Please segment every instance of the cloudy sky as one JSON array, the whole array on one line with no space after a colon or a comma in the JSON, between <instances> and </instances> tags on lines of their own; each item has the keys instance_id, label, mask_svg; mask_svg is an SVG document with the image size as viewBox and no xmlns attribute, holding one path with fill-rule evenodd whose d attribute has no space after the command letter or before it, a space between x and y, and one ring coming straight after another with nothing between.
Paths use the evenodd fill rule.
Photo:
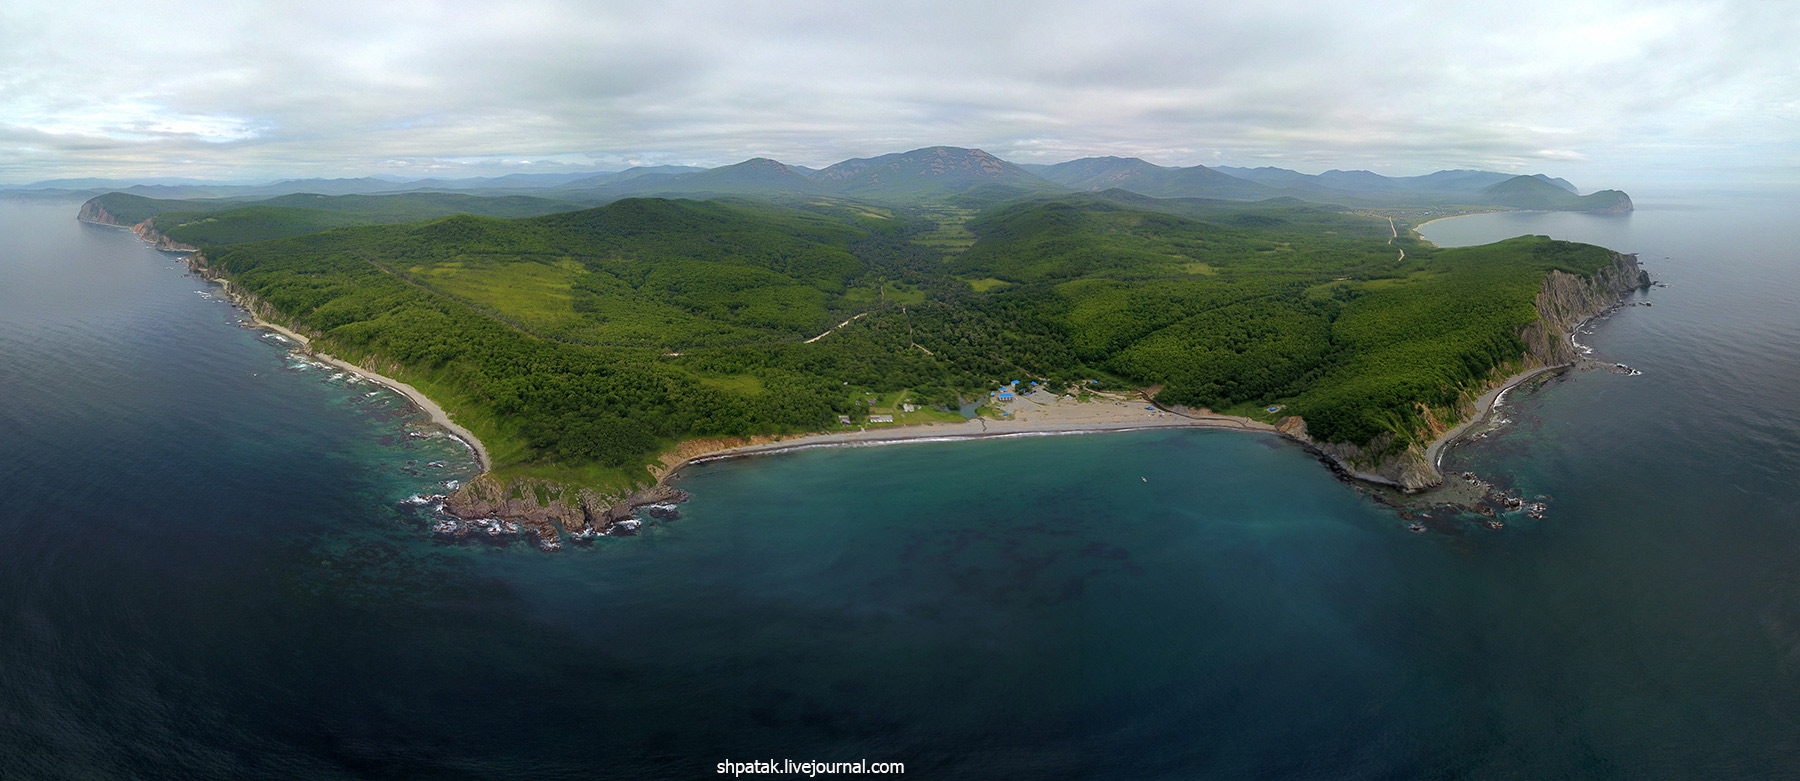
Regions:
<instances>
[{"instance_id":1,"label":"cloudy sky","mask_svg":"<svg viewBox=\"0 0 1800 781\"><path fill-rule=\"evenodd\" d=\"M628 164L723 164L761 155L810 166L939 143L978 147L1019 162L1052 162L1098 154L1137 156L1162 164L1280 165L1313 172L1338 166L1407 175L1454 167L1552 173L1592 188L1659 180L1800 181L1800 4L1769 1L1663 3L1655 0L1449 3L1241 2L813 2L414 2L407 0L120 2L0 0L0 183L80 176L240 179L345 175L464 176L527 170L612 170Z\"/></svg>"}]
</instances>

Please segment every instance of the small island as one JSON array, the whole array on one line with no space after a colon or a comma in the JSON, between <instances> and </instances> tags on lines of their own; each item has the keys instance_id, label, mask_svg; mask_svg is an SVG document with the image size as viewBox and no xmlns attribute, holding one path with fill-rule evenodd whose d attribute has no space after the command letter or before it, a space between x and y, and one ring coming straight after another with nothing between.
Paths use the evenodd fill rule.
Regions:
<instances>
[{"instance_id":1,"label":"small island","mask_svg":"<svg viewBox=\"0 0 1800 781\"><path fill-rule=\"evenodd\" d=\"M1278 188L1247 172L1163 168L1113 157L1026 170L976 150L936 147L804 171L766 159L634 185L608 184L495 197L426 193L176 201L107 193L84 204L81 219L128 227L159 247L179 252L259 319L321 356L398 388L469 444L486 472L447 497L450 516L520 523L545 547L605 532L640 506L679 499L670 477L686 463L803 447L1196 425L1257 431L1301 441L1352 477L1415 491L1441 483L1437 452L1511 383L1578 359L1567 334L1649 280L1631 255L1529 235L1481 247L1439 249L1412 230L1430 218L1500 209L1630 210L1630 197L1613 190L1578 196L1562 180L1464 171L1413 190L1344 191L1283 176Z\"/></svg>"}]
</instances>

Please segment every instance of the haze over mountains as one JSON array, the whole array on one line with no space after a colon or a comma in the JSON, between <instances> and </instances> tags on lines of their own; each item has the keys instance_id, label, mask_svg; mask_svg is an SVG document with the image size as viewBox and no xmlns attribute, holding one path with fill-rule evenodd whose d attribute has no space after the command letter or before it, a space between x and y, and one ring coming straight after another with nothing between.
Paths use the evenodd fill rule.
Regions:
<instances>
[{"instance_id":1,"label":"haze over mountains","mask_svg":"<svg viewBox=\"0 0 1800 781\"><path fill-rule=\"evenodd\" d=\"M1367 171L1332 170L1313 175L1275 167L1164 167L1137 158L1090 157L1053 165L1016 165L978 149L937 146L867 158L855 158L817 170L762 157L712 169L682 166L641 167L612 172L524 174L464 179L394 180L376 177L290 180L251 186L172 180L133 182L84 179L47 181L0 191L4 196L18 198L85 197L113 190L156 198L253 198L302 192L335 195L431 191L453 191L480 194L528 194L587 204L638 196L701 197L727 196L826 195L866 200L916 202L962 197L991 200L1075 191L1122 190L1151 197L1253 200L1287 197L1352 207L1394 207L1440 205L1595 211L1629 211L1629 196L1611 189L1583 196L1569 181L1540 174L1518 175L1486 171L1448 170L1421 176L1391 177Z\"/></svg>"}]
</instances>

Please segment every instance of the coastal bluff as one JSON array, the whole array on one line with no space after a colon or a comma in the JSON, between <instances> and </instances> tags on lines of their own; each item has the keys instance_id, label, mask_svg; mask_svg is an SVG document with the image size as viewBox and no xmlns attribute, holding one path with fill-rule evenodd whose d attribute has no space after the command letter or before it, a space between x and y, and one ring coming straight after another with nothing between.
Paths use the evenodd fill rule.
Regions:
<instances>
[{"instance_id":1,"label":"coastal bluff","mask_svg":"<svg viewBox=\"0 0 1800 781\"><path fill-rule=\"evenodd\" d=\"M1572 332L1584 321L1615 308L1624 295L1652 284L1648 273L1640 268L1636 254L1615 253L1612 262L1591 275L1580 276L1553 269L1547 274L1535 299L1537 318L1520 329L1518 337L1526 348L1519 361L1495 368L1484 382L1462 388L1454 409L1436 409L1420 404L1421 427L1404 437L1385 432L1368 443L1322 442L1310 438L1304 418L1289 416L1277 422L1277 431L1316 450L1352 478L1394 486L1409 492L1430 488L1444 482L1432 455L1455 438L1469 424L1483 417L1496 392L1543 372L1572 366L1581 359L1572 341Z\"/></svg>"},{"instance_id":2,"label":"coastal bluff","mask_svg":"<svg viewBox=\"0 0 1800 781\"><path fill-rule=\"evenodd\" d=\"M152 218L133 224L125 224L106 210L100 199L96 198L84 202L78 214L78 219L89 223L127 228L140 238L159 250L178 252L197 252L199 248L173 240L155 229Z\"/></svg>"}]
</instances>

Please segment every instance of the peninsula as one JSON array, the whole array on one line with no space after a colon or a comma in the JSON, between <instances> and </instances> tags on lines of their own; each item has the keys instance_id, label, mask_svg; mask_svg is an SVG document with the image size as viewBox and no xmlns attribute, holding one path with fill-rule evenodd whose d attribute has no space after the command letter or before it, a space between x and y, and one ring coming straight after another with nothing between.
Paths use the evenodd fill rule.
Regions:
<instances>
[{"instance_id":1,"label":"peninsula","mask_svg":"<svg viewBox=\"0 0 1800 781\"><path fill-rule=\"evenodd\" d=\"M1527 236L1480 247L1441 249L1419 239L1411 226L1448 213L1514 208L1630 209L1623 192L1575 196L1559 180L1454 171L1468 186L1389 184L1370 195L1290 182L1282 189L1208 169L1162 169L1106 157L1032 172L977 151L938 147L804 171L765 160L656 180L666 197L639 197L619 183L501 196L431 193L188 201L105 194L83 205L82 219L129 227L159 247L175 250L269 326L401 390L473 447L486 472L448 497L446 511L461 518L501 517L529 527L542 544L603 532L637 506L678 496L667 478L685 463L796 447L1205 425L1265 432L1303 441L1356 477L1415 490L1438 483L1436 448L1510 380L1575 360L1567 332L1648 280L1631 256L1592 246ZM1212 193L1223 198L1155 197L1140 191Z\"/></svg>"}]
</instances>

